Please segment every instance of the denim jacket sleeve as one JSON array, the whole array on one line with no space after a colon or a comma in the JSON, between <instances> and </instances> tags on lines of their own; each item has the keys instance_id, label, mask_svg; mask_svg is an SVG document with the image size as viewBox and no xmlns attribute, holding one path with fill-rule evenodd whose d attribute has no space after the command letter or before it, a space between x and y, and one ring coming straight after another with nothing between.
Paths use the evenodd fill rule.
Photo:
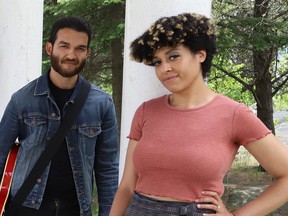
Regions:
<instances>
[{"instance_id":1,"label":"denim jacket sleeve","mask_svg":"<svg viewBox=\"0 0 288 216\"><path fill-rule=\"evenodd\" d=\"M13 97L12 97L7 106L3 115L2 119L0 123L0 174L2 179L2 177L3 172L6 158L16 139L18 135L18 129L19 131L18 124L18 119Z\"/></svg>"},{"instance_id":2,"label":"denim jacket sleeve","mask_svg":"<svg viewBox=\"0 0 288 216\"><path fill-rule=\"evenodd\" d=\"M96 148L96 153L95 158L94 167L98 197L99 207L99 216L103 216L108 215L118 186L119 160L119 148L118 144L119 140L118 135L118 129L116 116L114 104L111 97L107 102L105 112L102 117L102 131L99 135L97 139Z\"/></svg>"}]
</instances>

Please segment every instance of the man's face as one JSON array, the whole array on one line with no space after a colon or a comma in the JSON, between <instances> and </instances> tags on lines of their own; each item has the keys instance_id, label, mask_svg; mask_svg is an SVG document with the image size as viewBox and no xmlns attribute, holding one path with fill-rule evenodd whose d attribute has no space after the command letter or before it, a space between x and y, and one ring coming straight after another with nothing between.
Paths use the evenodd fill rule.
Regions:
<instances>
[{"instance_id":1,"label":"man's face","mask_svg":"<svg viewBox=\"0 0 288 216\"><path fill-rule=\"evenodd\" d=\"M88 35L84 32L79 32L69 28L65 28L59 30L57 34L57 38L53 46L49 41L46 45L46 51L50 57L51 65L51 69L58 73L64 77L72 77L78 74L84 68L88 54L89 54L89 50L87 46L88 42Z\"/></svg>"}]
</instances>

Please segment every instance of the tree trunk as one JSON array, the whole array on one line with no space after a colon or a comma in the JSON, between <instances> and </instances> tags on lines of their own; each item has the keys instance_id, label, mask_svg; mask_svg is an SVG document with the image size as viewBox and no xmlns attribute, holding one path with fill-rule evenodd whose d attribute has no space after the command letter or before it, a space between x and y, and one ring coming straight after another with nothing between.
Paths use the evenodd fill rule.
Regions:
<instances>
[{"instance_id":1,"label":"tree trunk","mask_svg":"<svg viewBox=\"0 0 288 216\"><path fill-rule=\"evenodd\" d=\"M120 130L121 120L121 112L122 96L122 92L123 72L123 43L121 39L117 38L118 39L114 39L111 41L112 55L112 78L113 98L115 104L117 117L117 118L119 126L119 130Z\"/></svg>"},{"instance_id":2,"label":"tree trunk","mask_svg":"<svg viewBox=\"0 0 288 216\"><path fill-rule=\"evenodd\" d=\"M256 47L253 51L253 61L255 81L255 89L257 105L257 116L275 135L275 131L273 117L273 109L272 90L272 86L271 75L269 71L269 68L271 64L272 60L273 53L273 49L269 48L265 50L257 50ZM254 11L254 18L260 18L265 19L268 14L268 10L269 0L255 0ZM255 34L260 35L265 33L261 27L259 22L259 26L255 26L254 30ZM260 165L258 170L265 171L261 165Z\"/></svg>"},{"instance_id":3,"label":"tree trunk","mask_svg":"<svg viewBox=\"0 0 288 216\"><path fill-rule=\"evenodd\" d=\"M117 119L119 127L119 131L120 133L121 119L122 94L123 72L123 54L124 46L123 41L124 35L119 35L119 36L111 40L111 49L112 57L111 55L112 63L112 79L113 99L115 104ZM112 16L112 20L113 18L118 24L120 20L124 20L125 18L125 4L121 3L117 3L119 4L112 4L111 10L110 12Z\"/></svg>"},{"instance_id":4,"label":"tree trunk","mask_svg":"<svg viewBox=\"0 0 288 216\"><path fill-rule=\"evenodd\" d=\"M275 130L273 118L273 107L272 92L272 88L271 75L269 71L269 67L264 66L266 65L270 65L269 54L266 54L270 51L268 50L264 51L266 52L260 52L254 51L253 56L254 70L256 74L256 78L255 85L256 88L255 91L257 98L257 115L260 120L275 134Z\"/></svg>"}]
</instances>

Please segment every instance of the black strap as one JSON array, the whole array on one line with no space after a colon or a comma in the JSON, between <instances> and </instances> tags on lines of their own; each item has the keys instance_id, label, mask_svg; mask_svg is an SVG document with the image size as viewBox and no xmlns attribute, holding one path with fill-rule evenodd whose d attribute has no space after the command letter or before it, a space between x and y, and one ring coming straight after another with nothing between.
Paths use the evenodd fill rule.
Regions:
<instances>
[{"instance_id":1,"label":"black strap","mask_svg":"<svg viewBox=\"0 0 288 216\"><path fill-rule=\"evenodd\" d=\"M38 178L41 176L51 160L53 156L57 151L66 134L71 127L73 123L84 104L88 96L91 87L90 83L85 80L84 79L79 93L75 99L74 104L72 104L67 107L67 111L63 118L57 131L52 138L48 141L45 149L42 153L29 174L17 193L16 194L9 206L8 212L6 211L5 215L14 215L10 213L12 213L13 209L17 209L16 205L20 207L25 200L36 183Z\"/></svg>"}]
</instances>

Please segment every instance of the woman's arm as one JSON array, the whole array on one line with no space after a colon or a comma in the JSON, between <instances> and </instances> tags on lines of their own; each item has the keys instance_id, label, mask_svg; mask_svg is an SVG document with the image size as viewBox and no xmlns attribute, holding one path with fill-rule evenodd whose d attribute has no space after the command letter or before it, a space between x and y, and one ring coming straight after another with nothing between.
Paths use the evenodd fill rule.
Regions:
<instances>
[{"instance_id":1,"label":"woman's arm","mask_svg":"<svg viewBox=\"0 0 288 216\"><path fill-rule=\"evenodd\" d=\"M280 207L288 201L288 148L283 144L272 134L271 134L257 141L252 142L245 147L257 160L265 170L275 178L275 182L268 187L262 194L254 200L248 203L241 208L236 210L235 213L236 216L252 215L266 215Z\"/></svg>"},{"instance_id":2,"label":"woman's arm","mask_svg":"<svg viewBox=\"0 0 288 216\"><path fill-rule=\"evenodd\" d=\"M262 193L255 199L238 209L233 212L233 215L237 216L259 216L266 215L272 212L283 205L288 201L288 148L277 139L273 134L270 134L265 137L259 140L251 142L245 146L248 151L253 155L265 170L275 178L275 182L274 182ZM232 214L227 211L220 197L215 192L209 191L202 193L208 196L202 199L197 200L200 202L209 202L213 205L202 204L200 208L208 208L216 211L218 215L232 215Z\"/></svg>"},{"instance_id":3,"label":"woman's arm","mask_svg":"<svg viewBox=\"0 0 288 216\"><path fill-rule=\"evenodd\" d=\"M132 156L135 148L138 142L134 140L130 140L128 146L125 162L125 166L123 176L121 180L121 182L116 193L112 206L109 216L123 216L128 206L132 196L133 195L136 183L138 177L133 165Z\"/></svg>"}]
</instances>

